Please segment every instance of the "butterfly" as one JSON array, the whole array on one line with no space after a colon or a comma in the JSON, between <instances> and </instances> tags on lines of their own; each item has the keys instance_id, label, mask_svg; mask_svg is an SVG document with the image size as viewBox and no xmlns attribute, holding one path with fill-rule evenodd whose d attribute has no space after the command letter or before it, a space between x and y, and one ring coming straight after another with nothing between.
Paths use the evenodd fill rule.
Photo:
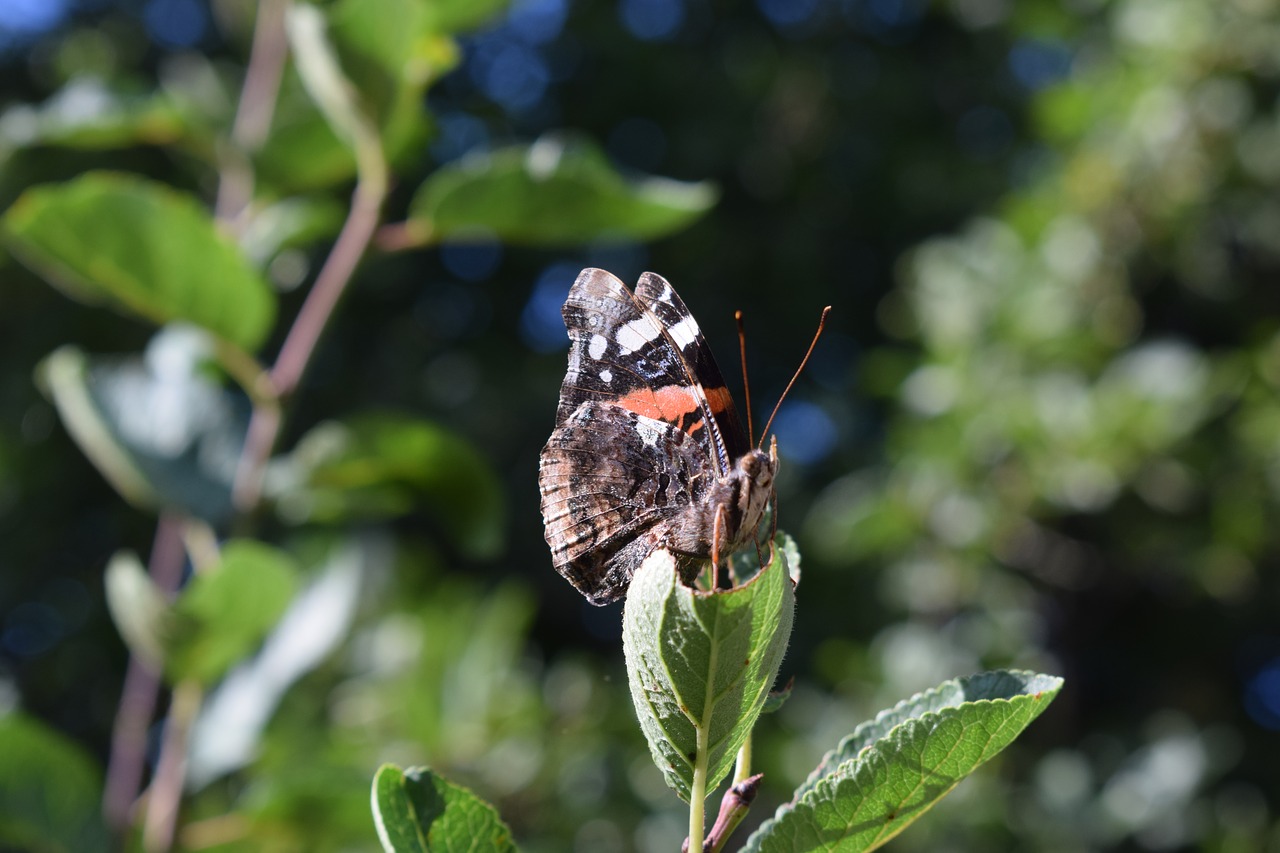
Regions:
<instances>
[{"instance_id":1,"label":"butterfly","mask_svg":"<svg viewBox=\"0 0 1280 853\"><path fill-rule=\"evenodd\" d=\"M649 554L663 547L674 555L683 580L689 584L709 559L716 565L754 539L773 497L778 455L751 445L719 369L695 319L666 278L646 271L632 293L616 276L599 269L583 269L572 286L562 311L571 346L553 431L540 456L539 481L545 533L556 569L594 605L606 605L623 597L634 573Z\"/></svg>"}]
</instances>

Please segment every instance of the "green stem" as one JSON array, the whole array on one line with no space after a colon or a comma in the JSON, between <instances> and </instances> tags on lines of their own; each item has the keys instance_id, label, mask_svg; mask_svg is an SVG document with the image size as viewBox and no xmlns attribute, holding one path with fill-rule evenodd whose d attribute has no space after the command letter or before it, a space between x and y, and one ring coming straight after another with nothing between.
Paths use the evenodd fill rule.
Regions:
<instances>
[{"instance_id":1,"label":"green stem","mask_svg":"<svg viewBox=\"0 0 1280 853\"><path fill-rule=\"evenodd\" d=\"M709 753L709 727L700 725L696 729L696 754L690 796L688 851L702 851L705 819L705 806Z\"/></svg>"},{"instance_id":2,"label":"green stem","mask_svg":"<svg viewBox=\"0 0 1280 853\"><path fill-rule=\"evenodd\" d=\"M707 669L708 680L704 687L704 706L698 719L694 721L695 733L695 756L690 796L690 810L688 850L694 853L702 852L705 823L705 808L710 754L710 729L716 693L711 674L717 671L717 647L713 643Z\"/></svg>"},{"instance_id":3,"label":"green stem","mask_svg":"<svg viewBox=\"0 0 1280 853\"><path fill-rule=\"evenodd\" d=\"M741 783L751 776L752 749L752 733L749 731L738 753L735 766L735 771L733 779L733 784Z\"/></svg>"}]
</instances>

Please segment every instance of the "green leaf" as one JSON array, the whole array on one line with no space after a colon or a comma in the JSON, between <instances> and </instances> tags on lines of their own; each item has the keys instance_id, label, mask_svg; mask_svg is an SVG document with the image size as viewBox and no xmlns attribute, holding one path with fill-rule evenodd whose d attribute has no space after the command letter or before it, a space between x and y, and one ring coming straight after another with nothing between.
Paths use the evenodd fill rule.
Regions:
<instances>
[{"instance_id":1,"label":"green leaf","mask_svg":"<svg viewBox=\"0 0 1280 853\"><path fill-rule=\"evenodd\" d=\"M336 135L326 119L308 95L294 67L290 64L283 77L270 135L255 156L256 169L263 179L282 193L287 193L328 188L349 180L355 173L355 160L351 151Z\"/></svg>"},{"instance_id":2,"label":"green leaf","mask_svg":"<svg viewBox=\"0 0 1280 853\"><path fill-rule=\"evenodd\" d=\"M474 558L491 557L500 551L505 521L503 489L491 466L467 440L435 424L396 414L370 414L346 422L322 424L303 437L290 460L294 467L282 491L272 491L283 517L294 522L330 522L341 519L391 518L409 513L424 505L446 535L467 555Z\"/></svg>"},{"instance_id":3,"label":"green leaf","mask_svg":"<svg viewBox=\"0 0 1280 853\"><path fill-rule=\"evenodd\" d=\"M337 135L350 145L367 133L367 118L361 109L360 95L342 69L328 36L326 19L322 11L310 5L296 4L288 8L286 24L290 45L302 83Z\"/></svg>"},{"instance_id":4,"label":"green leaf","mask_svg":"<svg viewBox=\"0 0 1280 853\"><path fill-rule=\"evenodd\" d=\"M340 140L304 88L300 72L307 73L307 88L335 89L347 103L339 111L351 120L357 108L376 124L387 159L415 168L429 132L428 116L423 107L426 87L457 64L460 54L453 41L432 31L431 19L438 4L421 0L344 0L327 8L323 21L304 11L304 28L293 35L309 44L307 61L286 69L270 134L255 160L263 179L285 191L326 188L350 179L356 171L351 149ZM317 80L310 53L316 53L323 72Z\"/></svg>"},{"instance_id":5,"label":"green leaf","mask_svg":"<svg viewBox=\"0 0 1280 853\"><path fill-rule=\"evenodd\" d=\"M437 169L419 189L411 204L410 226L433 240L492 238L515 244L562 246L601 240L649 240L680 230L708 211L716 199L716 192L708 183L686 183L655 177L627 181L609 163L598 147L584 140L547 135L529 146L516 146L468 156Z\"/></svg>"},{"instance_id":6,"label":"green leaf","mask_svg":"<svg viewBox=\"0 0 1280 853\"><path fill-rule=\"evenodd\" d=\"M185 320L247 350L257 349L271 329L275 314L275 295L231 240L220 234L207 210L192 198L154 182L122 174L92 172L62 184L40 186L27 190L0 219L4 239L16 256L74 298L90 304L104 304L159 324Z\"/></svg>"},{"instance_id":7,"label":"green leaf","mask_svg":"<svg viewBox=\"0 0 1280 853\"><path fill-rule=\"evenodd\" d=\"M74 743L37 721L22 714L0 715L0 811L0 849L33 851L37 853L74 853L110 850L112 845L100 819L102 784L101 773L87 753Z\"/></svg>"},{"instance_id":8,"label":"green leaf","mask_svg":"<svg viewBox=\"0 0 1280 853\"><path fill-rule=\"evenodd\" d=\"M760 550L750 547L729 556L729 569L734 585L742 585L759 573L762 567L761 561L765 559L771 560L775 559L773 552L767 548ZM782 550L786 559L786 566L792 582L793 588L799 585L801 577L801 555L793 537L778 529L773 536L773 548ZM767 509L762 519L760 529L767 530L772 529L772 509Z\"/></svg>"},{"instance_id":9,"label":"green leaf","mask_svg":"<svg viewBox=\"0 0 1280 853\"><path fill-rule=\"evenodd\" d=\"M382 115L401 89L411 89L419 96L429 84L457 65L460 55L456 45L436 29L441 3L422 0L339 0L328 12L332 36L342 59L342 64L364 97L371 97Z\"/></svg>"},{"instance_id":10,"label":"green leaf","mask_svg":"<svg viewBox=\"0 0 1280 853\"><path fill-rule=\"evenodd\" d=\"M420 1L428 11L428 26L437 33L461 33L478 28L493 20L510 5L510 0L434 0L427 2Z\"/></svg>"},{"instance_id":11,"label":"green leaf","mask_svg":"<svg viewBox=\"0 0 1280 853\"><path fill-rule=\"evenodd\" d=\"M511 834L494 808L463 787L453 784L424 767L402 771L394 765L385 764L376 773L372 788L372 808L379 838L387 853L445 853L479 851L498 853L516 850Z\"/></svg>"},{"instance_id":12,"label":"green leaf","mask_svg":"<svg viewBox=\"0 0 1280 853\"><path fill-rule=\"evenodd\" d=\"M781 709L790 698L794 687L794 676L783 687L778 690L769 692L761 711L762 714L770 714L775 713Z\"/></svg>"},{"instance_id":13,"label":"green leaf","mask_svg":"<svg viewBox=\"0 0 1280 853\"><path fill-rule=\"evenodd\" d=\"M369 602L362 594L385 559L382 541L366 535L340 536L332 530L318 530L290 538L292 547L308 570L306 586L292 600L261 643L260 650L209 691L191 733L186 776L187 792L194 792L268 754L279 741L266 735L282 702L296 682L326 662L347 639L358 610ZM293 771L314 777L324 761L286 762ZM301 734L286 723L275 731L287 739ZM341 751L347 748L326 737L326 743ZM366 813L362 803L358 810L363 818ZM252 587L240 594L256 594ZM304 849L322 848L303 844Z\"/></svg>"},{"instance_id":14,"label":"green leaf","mask_svg":"<svg viewBox=\"0 0 1280 853\"><path fill-rule=\"evenodd\" d=\"M317 195L308 197L292 196L254 211L241 238L245 253L262 267L284 249L302 246L330 237L339 231L344 220L346 208L331 197Z\"/></svg>"},{"instance_id":15,"label":"green leaf","mask_svg":"<svg viewBox=\"0 0 1280 853\"><path fill-rule=\"evenodd\" d=\"M681 584L670 552L661 549L649 557L633 577L624 608L623 641L633 702L654 759L669 785L687 802L690 796L700 743L705 753L708 793L729 772L737 752L754 725L776 677L791 630L795 600L783 550L777 548L774 561L746 585L712 593L697 592Z\"/></svg>"},{"instance_id":16,"label":"green leaf","mask_svg":"<svg viewBox=\"0 0 1280 853\"><path fill-rule=\"evenodd\" d=\"M458 63L461 53L453 40L435 30L440 3L424 0L340 0L327 11L331 38L343 69L360 94L361 103L380 127L383 147L389 160L405 160L408 167L416 168L428 135L427 114L423 107L426 89Z\"/></svg>"},{"instance_id":17,"label":"green leaf","mask_svg":"<svg viewBox=\"0 0 1280 853\"><path fill-rule=\"evenodd\" d=\"M784 805L749 838L744 850L753 853L794 853L822 850L849 853L876 849L914 822L970 773L1003 749L1046 708L1064 684L1061 678L1019 671L996 671L950 681L903 702L857 728L823 759L809 779L797 790L791 802Z\"/></svg>"},{"instance_id":18,"label":"green leaf","mask_svg":"<svg viewBox=\"0 0 1280 853\"><path fill-rule=\"evenodd\" d=\"M0 150L37 145L55 145L84 149L100 149L139 145L164 145L179 141L188 130L186 119L170 97L163 94L133 94L113 88L98 78L81 77L72 80L47 100L39 105L17 104L8 107L0 117Z\"/></svg>"},{"instance_id":19,"label":"green leaf","mask_svg":"<svg viewBox=\"0 0 1280 853\"><path fill-rule=\"evenodd\" d=\"M126 500L142 509L174 508L214 523L228 519L233 512L231 489L248 419L246 402L214 384L201 370L202 361L211 348L203 333L188 327L168 327L151 340L145 359L92 359L76 347L64 346L47 357L37 368L37 380L55 406L69 433L98 470Z\"/></svg>"},{"instance_id":20,"label":"green leaf","mask_svg":"<svg viewBox=\"0 0 1280 853\"><path fill-rule=\"evenodd\" d=\"M174 679L193 678L207 685L252 652L285 611L298 586L298 570L292 559L282 551L252 540L233 540L224 545L218 565L196 575L183 591L173 606L174 627L168 642L167 670Z\"/></svg>"},{"instance_id":21,"label":"green leaf","mask_svg":"<svg viewBox=\"0 0 1280 853\"><path fill-rule=\"evenodd\" d=\"M134 552L120 551L113 556L108 564L105 575L106 600L113 620L130 651L158 672L161 668L164 660L164 638L171 624L169 620L169 606L164 596L157 588Z\"/></svg>"}]
</instances>

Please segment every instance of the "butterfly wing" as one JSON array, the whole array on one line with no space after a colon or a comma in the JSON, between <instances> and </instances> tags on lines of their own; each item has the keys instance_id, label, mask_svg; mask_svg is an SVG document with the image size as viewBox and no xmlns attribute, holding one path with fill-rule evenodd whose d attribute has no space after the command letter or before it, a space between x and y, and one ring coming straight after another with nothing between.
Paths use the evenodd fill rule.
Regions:
<instances>
[{"instance_id":1,"label":"butterfly wing","mask_svg":"<svg viewBox=\"0 0 1280 853\"><path fill-rule=\"evenodd\" d=\"M686 375L696 380L695 384L702 397L700 403L707 420L708 439L719 455L723 472L731 468L734 461L751 449L723 377L695 319L668 280L654 273L644 272L635 290L635 299L656 319L664 331L665 337L676 350Z\"/></svg>"},{"instance_id":2,"label":"butterfly wing","mask_svg":"<svg viewBox=\"0 0 1280 853\"><path fill-rule=\"evenodd\" d=\"M721 476L729 472L735 459L747 451L747 443L725 383L695 320L668 282L659 275L644 273L634 295L612 273L588 268L578 276L562 311L571 341L568 368L557 413L557 425L561 424L585 401L604 401L652 419L664 421L689 434L705 451Z\"/></svg>"},{"instance_id":3,"label":"butterfly wing","mask_svg":"<svg viewBox=\"0 0 1280 853\"><path fill-rule=\"evenodd\" d=\"M643 559L662 542L672 521L705 496L712 476L700 446L685 432L665 422L627 411L602 401L586 401L555 429L541 455L539 477L546 536L556 569L594 604L601 605L620 599Z\"/></svg>"}]
</instances>

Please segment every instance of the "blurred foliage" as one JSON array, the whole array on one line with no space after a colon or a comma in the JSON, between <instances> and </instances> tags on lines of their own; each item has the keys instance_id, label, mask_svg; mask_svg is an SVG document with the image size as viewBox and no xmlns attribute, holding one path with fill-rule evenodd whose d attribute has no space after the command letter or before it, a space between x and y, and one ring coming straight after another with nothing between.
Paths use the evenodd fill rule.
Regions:
<instances>
[{"instance_id":1,"label":"blurred foliage","mask_svg":"<svg viewBox=\"0 0 1280 853\"><path fill-rule=\"evenodd\" d=\"M1280 850L1280 517L1280 193L1280 9L1273 0L821 0L733 5L697 0L443 4L326 4L335 55L363 92L396 177L386 216L414 228L457 194L414 195L431 181L467 181L475 162L499 162L496 204L527 199L544 134L569 128L597 141L621 173L600 187L612 222L633 223L612 194L655 187L631 172L677 177L694 196L667 197L679 233L567 244L475 225L452 201L458 240L407 252L403 233L366 259L294 398L255 529L297 563L301 589L250 657L210 690L194 730L179 844L185 849L322 850L375 848L367 785L380 763L427 764L495 803L525 851L678 849L684 817L648 757L621 679L620 611L590 609L552 572L538 522L535 471L564 369L559 304L579 267L603 266L627 279L654 268L679 286L731 375L732 308L744 308L755 400L777 399L822 304L836 307L810 369L779 416L780 510L806 558L786 676L798 676L789 701L757 726L756 756L767 781L748 823L760 822L859 719L923 687L994 666L1063 674L1068 687L1032 730L890 845L895 850ZM288 64L270 131L252 157L255 203L231 231L253 268L228 265L207 214L173 198L197 196L212 209L251 38L253 3L50 4L0 6L0 203L7 213L0 444L0 700L6 737L43 747L42 768L4 762L4 814L26 813L32 824L0 824L6 843L58 829L70 849L94 849L92 811L127 658L105 603L103 570L119 549L150 553L156 507L183 507L224 535L236 442L248 403L219 347L180 327L154 330L64 297L37 278L55 212L81 247L120 231L159 263L152 278L110 281L92 297L153 321L185 320L274 355L346 213L356 162ZM174 265L248 291L272 284L245 324L218 325L228 307L172 301L142 312L129 299L173 284ZM94 199L119 192L171 218L183 241L154 247L147 230L93 214ZM79 424L153 489L129 506L85 459ZM37 807L16 799L49 777L67 781ZM526 226L558 236L557 211L541 212ZM50 276L84 299L83 269Z\"/></svg>"}]
</instances>

